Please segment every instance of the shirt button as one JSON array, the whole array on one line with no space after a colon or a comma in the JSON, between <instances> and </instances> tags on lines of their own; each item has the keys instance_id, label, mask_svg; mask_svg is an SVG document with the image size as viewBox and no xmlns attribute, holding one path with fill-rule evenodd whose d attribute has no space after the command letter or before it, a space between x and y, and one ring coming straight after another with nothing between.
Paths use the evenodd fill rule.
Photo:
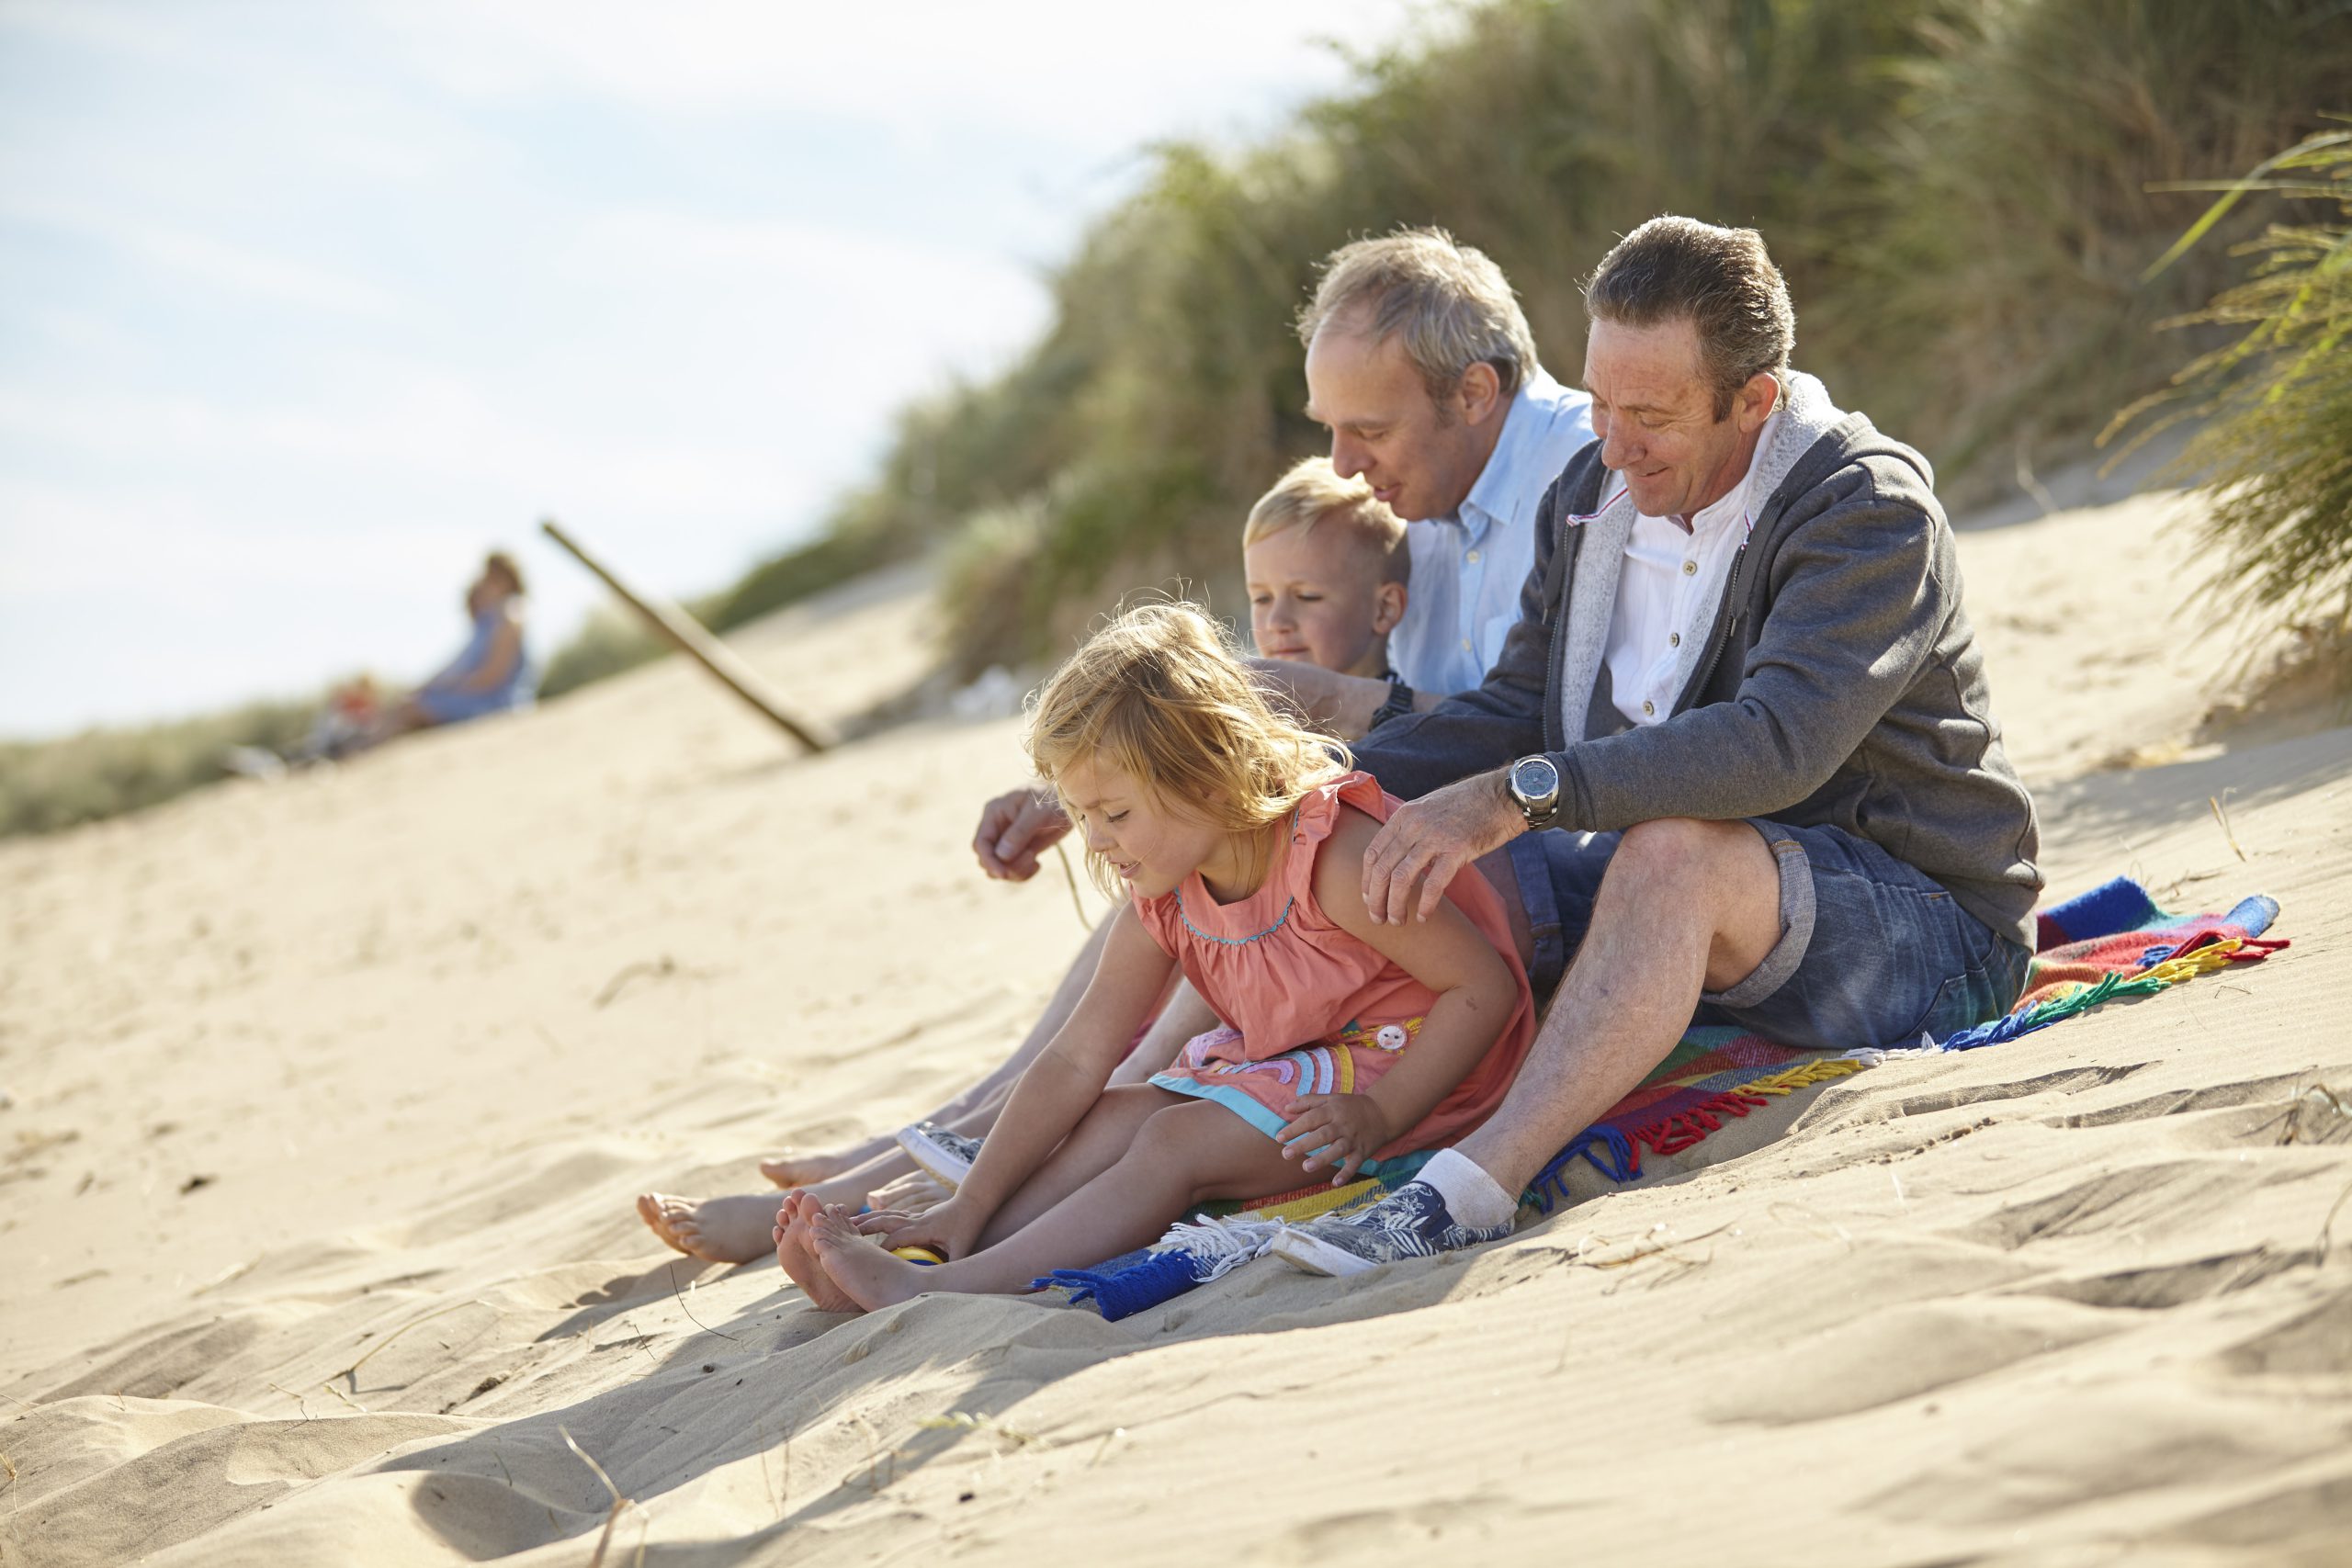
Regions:
<instances>
[{"instance_id":1,"label":"shirt button","mask_svg":"<svg viewBox=\"0 0 2352 1568\"><path fill-rule=\"evenodd\" d=\"M1643 704L1643 710L1645 716L1654 716L1655 712L1654 704L1650 701L1645 700Z\"/></svg>"},{"instance_id":2,"label":"shirt button","mask_svg":"<svg viewBox=\"0 0 2352 1568\"><path fill-rule=\"evenodd\" d=\"M1467 652L1472 650L1472 644L1470 639L1465 637L1462 639L1460 644L1462 650Z\"/></svg>"},{"instance_id":3,"label":"shirt button","mask_svg":"<svg viewBox=\"0 0 2352 1568\"><path fill-rule=\"evenodd\" d=\"M1476 549L1470 549L1464 557L1466 563L1476 565L1480 559L1480 552Z\"/></svg>"},{"instance_id":4,"label":"shirt button","mask_svg":"<svg viewBox=\"0 0 2352 1568\"><path fill-rule=\"evenodd\" d=\"M1698 568L1695 560L1686 559L1682 564L1682 570L1685 575L1693 575Z\"/></svg>"},{"instance_id":5,"label":"shirt button","mask_svg":"<svg viewBox=\"0 0 2352 1568\"><path fill-rule=\"evenodd\" d=\"M1669 633L1669 647L1678 649L1680 641L1679 632Z\"/></svg>"}]
</instances>

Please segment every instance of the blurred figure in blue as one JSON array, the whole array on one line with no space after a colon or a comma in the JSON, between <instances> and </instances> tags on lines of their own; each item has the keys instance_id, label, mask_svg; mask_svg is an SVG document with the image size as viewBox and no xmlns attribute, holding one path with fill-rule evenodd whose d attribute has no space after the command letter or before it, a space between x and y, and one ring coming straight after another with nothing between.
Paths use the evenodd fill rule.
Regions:
<instances>
[{"instance_id":1,"label":"blurred figure in blue","mask_svg":"<svg viewBox=\"0 0 2352 1568\"><path fill-rule=\"evenodd\" d=\"M467 592L465 604L472 626L467 644L449 663L398 704L379 721L372 739L379 740L415 729L459 722L532 705L538 678L525 636L525 587L519 567L506 551L493 551L487 556L481 572Z\"/></svg>"},{"instance_id":2,"label":"blurred figure in blue","mask_svg":"<svg viewBox=\"0 0 2352 1568\"><path fill-rule=\"evenodd\" d=\"M289 760L298 765L347 757L402 734L532 705L539 675L526 639L524 583L518 565L506 551L492 551L467 592L464 603L472 626L466 645L447 664L407 695L386 705L370 676L361 675L334 688L304 745ZM265 777L283 770L279 759L254 747L234 748L223 762L232 772Z\"/></svg>"}]
</instances>

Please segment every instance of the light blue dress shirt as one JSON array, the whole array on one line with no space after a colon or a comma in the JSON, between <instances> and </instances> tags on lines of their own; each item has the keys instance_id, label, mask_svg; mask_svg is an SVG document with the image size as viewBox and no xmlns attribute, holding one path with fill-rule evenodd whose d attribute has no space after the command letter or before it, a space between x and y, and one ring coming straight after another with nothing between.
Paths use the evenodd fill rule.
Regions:
<instances>
[{"instance_id":1,"label":"light blue dress shirt","mask_svg":"<svg viewBox=\"0 0 2352 1568\"><path fill-rule=\"evenodd\" d=\"M1411 570L1407 611L1390 638L1390 665L1414 689L1449 694L1476 687L1499 655L1510 628L1518 617L1521 591L1535 554L1535 519L1542 496L1573 455L1593 437L1588 394L1560 385L1539 368L1516 392L1498 442L1470 493L1452 517L1408 522Z\"/></svg>"}]
</instances>

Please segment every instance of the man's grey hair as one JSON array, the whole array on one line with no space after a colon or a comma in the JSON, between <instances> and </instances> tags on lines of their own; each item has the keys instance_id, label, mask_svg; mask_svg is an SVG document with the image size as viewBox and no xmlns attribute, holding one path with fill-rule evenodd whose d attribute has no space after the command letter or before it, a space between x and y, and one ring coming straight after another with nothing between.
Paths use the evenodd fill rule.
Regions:
<instances>
[{"instance_id":1,"label":"man's grey hair","mask_svg":"<svg viewBox=\"0 0 2352 1568\"><path fill-rule=\"evenodd\" d=\"M1459 243L1442 229L1419 228L1349 243L1327 257L1313 300L1301 311L1296 327L1303 344L1336 318L1362 315L1361 328L1375 343L1397 336L1434 401L1442 409L1472 365L1484 362L1495 368L1502 399L1509 400L1539 368L1532 336L1513 291L1498 266L1480 251Z\"/></svg>"},{"instance_id":2,"label":"man's grey hair","mask_svg":"<svg viewBox=\"0 0 2352 1568\"><path fill-rule=\"evenodd\" d=\"M1639 226L1612 247L1584 287L1585 306L1591 321L1645 328L1671 321L1691 321L1698 338L1702 367L1713 394L1713 415L1718 422L1729 416L1736 393L1758 373L1785 376L1793 344L1795 316L1784 281L1755 229L1720 227L1677 216L1658 216Z\"/></svg>"}]
</instances>

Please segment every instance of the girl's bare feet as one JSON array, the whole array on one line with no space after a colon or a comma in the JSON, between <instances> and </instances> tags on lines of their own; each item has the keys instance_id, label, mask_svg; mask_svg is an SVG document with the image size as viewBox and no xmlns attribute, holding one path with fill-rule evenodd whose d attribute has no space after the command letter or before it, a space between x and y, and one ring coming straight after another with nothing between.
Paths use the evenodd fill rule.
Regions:
<instances>
[{"instance_id":1,"label":"girl's bare feet","mask_svg":"<svg viewBox=\"0 0 2352 1568\"><path fill-rule=\"evenodd\" d=\"M808 1217L822 1213L822 1206L806 1192L797 1190L786 1194L775 1214L772 1234L777 1261L786 1273L802 1289L812 1304L825 1312L854 1313L865 1310L836 1285L822 1267L810 1245Z\"/></svg>"},{"instance_id":2,"label":"girl's bare feet","mask_svg":"<svg viewBox=\"0 0 2352 1568\"><path fill-rule=\"evenodd\" d=\"M755 1194L695 1201L662 1193L642 1193L636 1199L640 1217L666 1244L684 1254L711 1261L732 1264L754 1260L767 1252L776 1211L772 1197Z\"/></svg>"},{"instance_id":3,"label":"girl's bare feet","mask_svg":"<svg viewBox=\"0 0 2352 1568\"><path fill-rule=\"evenodd\" d=\"M842 1205L817 1205L804 1195L800 1215L804 1231L816 1260L833 1287L854 1303L856 1309L871 1310L913 1298L927 1289L925 1279L933 1269L897 1258L876 1240L859 1231L851 1212Z\"/></svg>"}]
</instances>

